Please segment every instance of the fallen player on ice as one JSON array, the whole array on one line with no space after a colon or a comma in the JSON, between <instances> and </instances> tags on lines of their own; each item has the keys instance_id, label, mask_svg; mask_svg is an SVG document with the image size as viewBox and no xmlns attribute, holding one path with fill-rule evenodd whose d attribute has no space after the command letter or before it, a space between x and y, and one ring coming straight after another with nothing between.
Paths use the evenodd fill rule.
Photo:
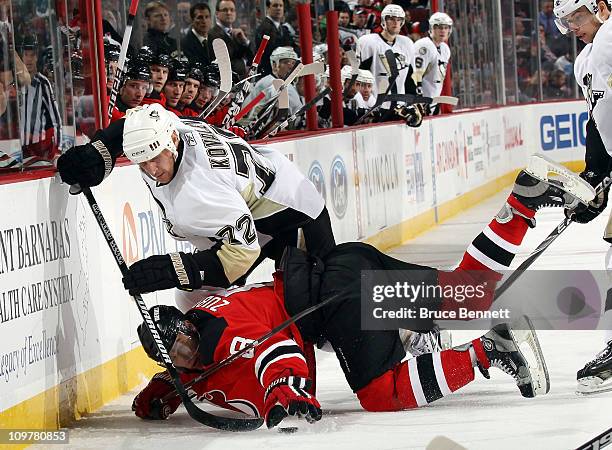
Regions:
<instances>
[{"instance_id":1,"label":"fallen player on ice","mask_svg":"<svg viewBox=\"0 0 612 450\"><path fill-rule=\"evenodd\" d=\"M185 314L170 306L154 306L151 314L174 365L182 371L181 378L184 383L192 381L205 369L235 353L294 315L333 296L335 300L292 324L231 363L189 387L198 397L228 409L264 418L268 427L274 427L290 414L313 422L321 419L321 406L309 389L311 381L303 351L304 342L328 341L334 349L349 385L366 411L396 411L423 406L452 393L475 379L475 366L487 379L489 367L496 367L512 377L524 397L533 397L549 392L548 372L535 332L526 316L511 324L499 324L479 338L447 350L433 352L424 345L423 352L404 362L406 351L398 330L368 331L361 329L360 277L363 270L383 270L404 271L406 280L413 284L434 283L443 286L486 282L488 294L473 309L489 309L502 270L508 269L529 227L534 227L537 209L551 206L571 208L587 204L595 195L594 189L575 174L543 157L534 156L528 168L518 174L512 193L496 216L469 246L458 268L448 272L395 260L365 243L348 243L337 246L320 259L289 248L273 283L247 286L205 298ZM167 372L157 373L134 401L133 408L137 416L147 419L166 419L181 403ZM161 359L148 328L144 323L137 331L146 353L157 362ZM455 299L442 298L438 305L441 311L458 308ZM559 174L561 181L548 182L548 172Z\"/></svg>"}]
</instances>

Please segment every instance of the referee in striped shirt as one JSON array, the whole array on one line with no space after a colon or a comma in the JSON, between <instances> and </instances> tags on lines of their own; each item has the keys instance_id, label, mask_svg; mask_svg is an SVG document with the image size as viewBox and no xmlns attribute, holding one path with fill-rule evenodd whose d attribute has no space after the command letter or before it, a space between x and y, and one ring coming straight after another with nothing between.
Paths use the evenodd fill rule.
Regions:
<instances>
[{"instance_id":1,"label":"referee in striped shirt","mask_svg":"<svg viewBox=\"0 0 612 450\"><path fill-rule=\"evenodd\" d=\"M48 78L38 71L38 46L36 36L24 36L19 49L20 55L31 77L31 84L22 90L20 106L20 131L23 153L23 164L25 168L48 167L52 165L54 159L58 154L61 138L61 118L52 85Z\"/></svg>"}]
</instances>

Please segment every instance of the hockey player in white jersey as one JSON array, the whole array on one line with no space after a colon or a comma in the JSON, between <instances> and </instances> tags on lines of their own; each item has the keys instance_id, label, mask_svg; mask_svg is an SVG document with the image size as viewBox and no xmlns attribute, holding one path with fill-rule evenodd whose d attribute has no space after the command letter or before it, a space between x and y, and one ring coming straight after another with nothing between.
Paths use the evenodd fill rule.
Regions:
<instances>
[{"instance_id":1,"label":"hockey player in white jersey","mask_svg":"<svg viewBox=\"0 0 612 450\"><path fill-rule=\"evenodd\" d=\"M416 94L416 86L413 79L414 45L411 39L399 34L405 20L405 13L402 7L392 4L385 6L381 13L381 24L383 29L382 33L373 33L360 37L357 43L357 55L360 61L360 68L371 71L375 78L374 93L378 94L386 91L389 84L389 66L385 56L387 50L392 49L396 57L399 74L389 93L405 94L404 93Z\"/></svg>"},{"instance_id":2,"label":"hockey player in white jersey","mask_svg":"<svg viewBox=\"0 0 612 450\"><path fill-rule=\"evenodd\" d=\"M263 105L277 93L272 83L276 79L286 79L299 61L297 53L290 47L278 47L271 53L270 58L272 73L264 77L257 82L243 103L246 105L257 96L260 92L264 91L265 97L258 105ZM289 113L294 114L304 105L295 87L291 83L287 88L289 99ZM249 117L255 117L257 109L256 107Z\"/></svg>"},{"instance_id":3,"label":"hockey player in white jersey","mask_svg":"<svg viewBox=\"0 0 612 450\"><path fill-rule=\"evenodd\" d=\"M589 109L589 119L587 126L585 162L587 168L579 175L593 186L597 186L609 174L612 167L612 129L609 124L612 113L612 23L610 16L610 7L607 1L599 0L556 0L554 8L557 26L562 33L567 34L571 32L579 39L587 44L577 57L574 66L576 80L582 90ZM602 320L605 331L605 348L591 361L577 372L578 392L585 394L612 390L612 292L609 290ZM608 198L608 190L604 190L586 207L581 207L573 216L574 221L586 223L597 217L606 207ZM604 239L612 244L612 215L604 234Z\"/></svg>"},{"instance_id":4,"label":"hockey player in white jersey","mask_svg":"<svg viewBox=\"0 0 612 450\"><path fill-rule=\"evenodd\" d=\"M356 80L359 82L359 90L354 97L357 104L357 109L368 110L375 106L376 100L376 96L373 92L373 87L375 82L373 74L369 70L359 69L359 73Z\"/></svg>"},{"instance_id":5,"label":"hockey player in white jersey","mask_svg":"<svg viewBox=\"0 0 612 450\"><path fill-rule=\"evenodd\" d=\"M415 42L415 78L417 86L421 83L423 95L431 98L439 96L441 93L451 54L447 41L452 31L453 20L447 14L440 12L436 12L430 17L429 22L430 27L429 36L424 37ZM439 114L439 105L432 104L431 109L432 114Z\"/></svg>"},{"instance_id":6,"label":"hockey player in white jersey","mask_svg":"<svg viewBox=\"0 0 612 450\"><path fill-rule=\"evenodd\" d=\"M278 260L286 244L296 246L298 228L303 229L306 248L310 254L323 254L335 245L329 217L322 198L312 183L282 154L265 146L252 146L232 133L191 118L180 119L156 103L129 110L127 116L106 129L97 132L92 143L74 147L60 157L58 167L62 180L70 185L96 186L111 172L115 160L122 152L140 168L143 180L160 209L168 232L176 239L190 242L198 250L193 253L178 253L152 256L133 263L123 281L131 295L173 288L188 291L208 286L225 287L235 284L266 256ZM191 298L177 291L177 304L188 309Z\"/></svg>"}]
</instances>

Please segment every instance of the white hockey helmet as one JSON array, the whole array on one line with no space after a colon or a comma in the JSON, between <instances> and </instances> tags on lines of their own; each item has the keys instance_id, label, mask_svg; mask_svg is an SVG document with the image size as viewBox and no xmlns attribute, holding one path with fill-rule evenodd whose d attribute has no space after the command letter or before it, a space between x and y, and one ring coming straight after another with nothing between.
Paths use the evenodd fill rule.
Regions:
<instances>
[{"instance_id":1,"label":"white hockey helmet","mask_svg":"<svg viewBox=\"0 0 612 450\"><path fill-rule=\"evenodd\" d=\"M429 17L430 34L431 34L435 25L448 25L451 29L449 34L452 33L453 20L448 14L441 12L437 12L433 14Z\"/></svg>"},{"instance_id":2,"label":"white hockey helmet","mask_svg":"<svg viewBox=\"0 0 612 450\"><path fill-rule=\"evenodd\" d=\"M373 75L371 71L363 69L359 69L359 74L358 72L357 80L361 83L372 84L376 83Z\"/></svg>"},{"instance_id":3,"label":"white hockey helmet","mask_svg":"<svg viewBox=\"0 0 612 450\"><path fill-rule=\"evenodd\" d=\"M174 123L173 114L166 110L162 105L155 103L132 108L127 111L124 125L123 136L123 149L127 158L134 163L139 164L150 160L156 157L165 149L169 150L177 157L177 147L172 138L173 134L178 132Z\"/></svg>"},{"instance_id":4,"label":"white hockey helmet","mask_svg":"<svg viewBox=\"0 0 612 450\"><path fill-rule=\"evenodd\" d=\"M341 82L344 84L345 81L351 78L353 74L351 65L346 65L342 67L341 72Z\"/></svg>"},{"instance_id":5,"label":"white hockey helmet","mask_svg":"<svg viewBox=\"0 0 612 450\"><path fill-rule=\"evenodd\" d=\"M567 20L568 16L583 7L586 7L592 14L597 15L598 11L598 0L555 0L553 11L556 17L555 19L555 23L560 32L564 34L569 34L571 22ZM603 21L597 16L598 20L603 23Z\"/></svg>"},{"instance_id":6,"label":"white hockey helmet","mask_svg":"<svg viewBox=\"0 0 612 450\"><path fill-rule=\"evenodd\" d=\"M270 56L270 61L272 66L278 65L279 62L284 59L299 60L297 53L291 47L285 46L287 47L278 47L274 49Z\"/></svg>"},{"instance_id":7,"label":"white hockey helmet","mask_svg":"<svg viewBox=\"0 0 612 450\"><path fill-rule=\"evenodd\" d=\"M389 4L382 9L381 16L381 25L383 29L386 29L386 17L399 17L405 21L405 11L401 6L393 4ZM403 21L402 24L403 26Z\"/></svg>"}]
</instances>

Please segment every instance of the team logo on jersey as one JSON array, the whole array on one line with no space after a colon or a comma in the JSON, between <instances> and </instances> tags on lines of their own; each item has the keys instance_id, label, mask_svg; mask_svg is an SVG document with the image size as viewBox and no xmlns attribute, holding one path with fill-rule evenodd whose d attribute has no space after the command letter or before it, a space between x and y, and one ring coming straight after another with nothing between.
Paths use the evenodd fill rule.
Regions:
<instances>
[{"instance_id":1,"label":"team logo on jersey","mask_svg":"<svg viewBox=\"0 0 612 450\"><path fill-rule=\"evenodd\" d=\"M336 156L333 161L331 166L330 187L331 201L334 212L339 219L343 218L346 212L348 204L348 186L347 173L344 161L340 156Z\"/></svg>"},{"instance_id":2,"label":"team logo on jersey","mask_svg":"<svg viewBox=\"0 0 612 450\"><path fill-rule=\"evenodd\" d=\"M160 113L156 110L154 110L149 113L150 118L158 120L160 119L159 114Z\"/></svg>"},{"instance_id":3,"label":"team logo on jersey","mask_svg":"<svg viewBox=\"0 0 612 450\"><path fill-rule=\"evenodd\" d=\"M600 90L593 90L592 81L593 75L587 72L583 79L583 83L586 88L586 97L589 107L589 115L591 119L593 119L592 114L593 110L597 104L598 100L604 97L604 91Z\"/></svg>"},{"instance_id":4,"label":"team logo on jersey","mask_svg":"<svg viewBox=\"0 0 612 450\"><path fill-rule=\"evenodd\" d=\"M419 50L419 54L421 55L425 55L427 52L427 48L425 47L421 47Z\"/></svg>"},{"instance_id":5,"label":"team logo on jersey","mask_svg":"<svg viewBox=\"0 0 612 450\"><path fill-rule=\"evenodd\" d=\"M223 408L243 413L257 417L260 416L256 406L248 400L242 399L232 399L228 400L225 392L218 390L213 390L203 394L203 395L197 398L201 401L205 400Z\"/></svg>"},{"instance_id":6,"label":"team logo on jersey","mask_svg":"<svg viewBox=\"0 0 612 450\"><path fill-rule=\"evenodd\" d=\"M188 132L184 134L184 139L185 139L188 146L195 146L196 144L196 140L192 132Z\"/></svg>"},{"instance_id":7,"label":"team logo on jersey","mask_svg":"<svg viewBox=\"0 0 612 450\"><path fill-rule=\"evenodd\" d=\"M312 182L319 193L323 198L326 202L326 188L324 174L323 170L319 162L315 160L311 165L308 174L308 179Z\"/></svg>"}]
</instances>

